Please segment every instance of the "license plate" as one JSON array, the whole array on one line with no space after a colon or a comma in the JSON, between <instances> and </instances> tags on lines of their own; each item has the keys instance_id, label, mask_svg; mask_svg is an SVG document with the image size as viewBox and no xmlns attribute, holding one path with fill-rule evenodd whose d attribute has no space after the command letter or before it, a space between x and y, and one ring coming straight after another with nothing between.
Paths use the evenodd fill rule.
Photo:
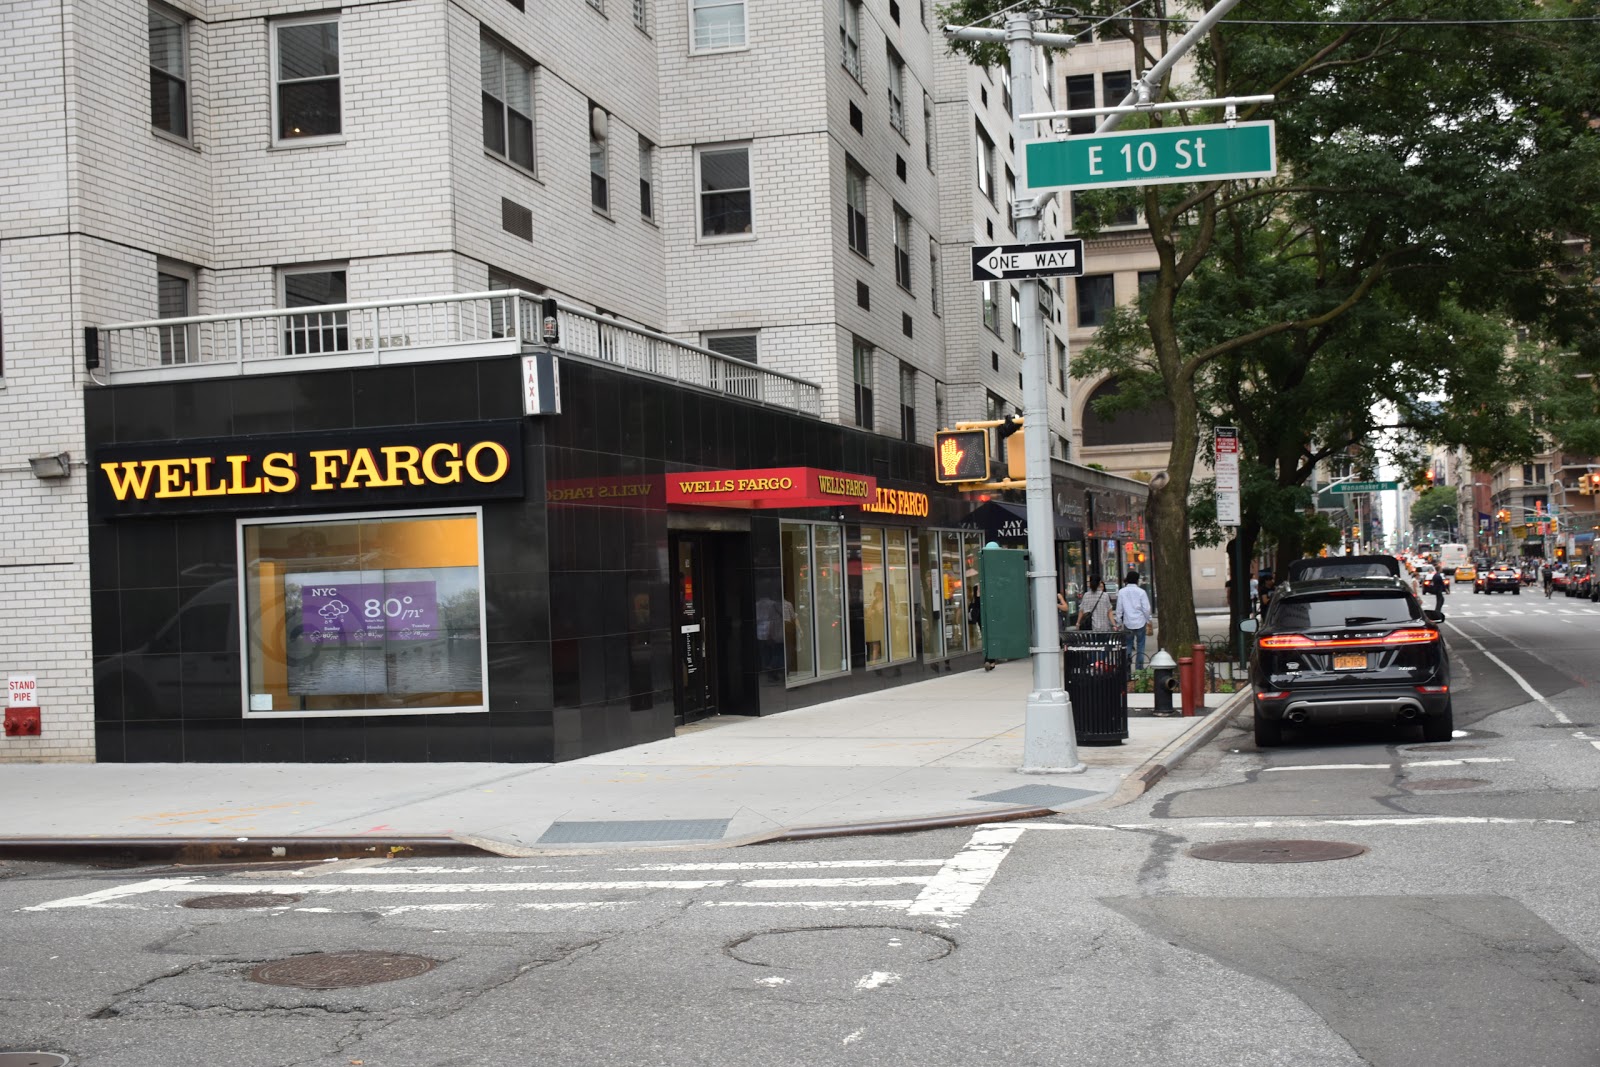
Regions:
<instances>
[{"instance_id":1,"label":"license plate","mask_svg":"<svg viewBox=\"0 0 1600 1067\"><path fill-rule=\"evenodd\" d=\"M1336 654L1334 658L1334 670L1366 669L1368 664L1367 654Z\"/></svg>"}]
</instances>

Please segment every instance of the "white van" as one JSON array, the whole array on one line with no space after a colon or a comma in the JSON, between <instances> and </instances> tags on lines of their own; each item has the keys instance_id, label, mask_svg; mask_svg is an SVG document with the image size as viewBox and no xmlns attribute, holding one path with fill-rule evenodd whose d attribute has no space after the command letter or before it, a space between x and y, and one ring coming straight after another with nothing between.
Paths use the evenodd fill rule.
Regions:
<instances>
[{"instance_id":1,"label":"white van","mask_svg":"<svg viewBox=\"0 0 1600 1067\"><path fill-rule=\"evenodd\" d=\"M1453 583L1455 571L1458 567L1469 565L1471 561L1468 546L1460 543L1444 543L1439 545L1435 561L1438 566Z\"/></svg>"}]
</instances>

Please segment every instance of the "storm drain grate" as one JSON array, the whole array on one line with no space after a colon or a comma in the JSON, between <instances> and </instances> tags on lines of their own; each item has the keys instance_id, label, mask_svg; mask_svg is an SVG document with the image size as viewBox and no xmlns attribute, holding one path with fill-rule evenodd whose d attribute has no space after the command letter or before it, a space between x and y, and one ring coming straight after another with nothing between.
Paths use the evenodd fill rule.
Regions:
<instances>
[{"instance_id":1,"label":"storm drain grate","mask_svg":"<svg viewBox=\"0 0 1600 1067\"><path fill-rule=\"evenodd\" d=\"M1282 863L1315 862L1350 858L1364 854L1369 850L1366 846L1343 842L1331 841L1284 839L1253 839L1199 846L1190 849L1187 854L1194 858L1225 862L1248 863Z\"/></svg>"},{"instance_id":2,"label":"storm drain grate","mask_svg":"<svg viewBox=\"0 0 1600 1067\"><path fill-rule=\"evenodd\" d=\"M704 819L698 820L586 821L554 822L538 840L540 844L611 842L645 842L719 840L724 837L731 819Z\"/></svg>"},{"instance_id":3,"label":"storm drain grate","mask_svg":"<svg viewBox=\"0 0 1600 1067\"><path fill-rule=\"evenodd\" d=\"M70 1062L65 1055L43 1052L2 1052L0 1056L0 1067L65 1067Z\"/></svg>"},{"instance_id":4,"label":"storm drain grate","mask_svg":"<svg viewBox=\"0 0 1600 1067\"><path fill-rule=\"evenodd\" d=\"M1401 783L1404 788L1411 791L1428 790L1438 791L1468 789L1491 784L1488 780L1473 778L1437 778L1406 781Z\"/></svg>"},{"instance_id":5,"label":"storm drain grate","mask_svg":"<svg viewBox=\"0 0 1600 1067\"><path fill-rule=\"evenodd\" d=\"M1096 791L1042 784L1033 784L973 797L973 800L1050 807L1097 795Z\"/></svg>"},{"instance_id":6,"label":"storm drain grate","mask_svg":"<svg viewBox=\"0 0 1600 1067\"><path fill-rule=\"evenodd\" d=\"M334 989L382 983L418 976L433 969L439 961L423 956L384 952L354 951L339 953L313 953L265 963L252 969L248 975L250 980L264 984L312 989Z\"/></svg>"},{"instance_id":7,"label":"storm drain grate","mask_svg":"<svg viewBox=\"0 0 1600 1067\"><path fill-rule=\"evenodd\" d=\"M190 898L181 902L182 907L197 909L248 909L267 908L286 905L300 900L301 896L297 894L275 893L254 893L252 894L225 894Z\"/></svg>"}]
</instances>

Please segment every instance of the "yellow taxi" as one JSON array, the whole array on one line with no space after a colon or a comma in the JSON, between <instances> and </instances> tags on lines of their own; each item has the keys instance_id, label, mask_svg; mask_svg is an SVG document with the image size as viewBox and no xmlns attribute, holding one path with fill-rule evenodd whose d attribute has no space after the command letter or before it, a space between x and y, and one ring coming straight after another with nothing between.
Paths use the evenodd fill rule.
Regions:
<instances>
[{"instance_id":1,"label":"yellow taxi","mask_svg":"<svg viewBox=\"0 0 1600 1067\"><path fill-rule=\"evenodd\" d=\"M1454 572L1455 585L1465 588L1472 588L1475 593L1481 588L1477 582L1477 571L1474 565L1463 565L1457 567Z\"/></svg>"}]
</instances>

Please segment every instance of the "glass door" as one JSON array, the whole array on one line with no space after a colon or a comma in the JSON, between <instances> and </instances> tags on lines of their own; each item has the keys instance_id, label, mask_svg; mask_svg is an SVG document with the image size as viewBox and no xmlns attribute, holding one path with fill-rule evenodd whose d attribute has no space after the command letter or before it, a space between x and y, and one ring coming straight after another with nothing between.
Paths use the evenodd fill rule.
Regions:
<instances>
[{"instance_id":1,"label":"glass door","mask_svg":"<svg viewBox=\"0 0 1600 1067\"><path fill-rule=\"evenodd\" d=\"M714 647L711 636L715 631L710 611L712 600L707 584L707 570L704 541L699 535L679 533L673 539L674 641L676 720L681 725L716 713Z\"/></svg>"}]
</instances>

